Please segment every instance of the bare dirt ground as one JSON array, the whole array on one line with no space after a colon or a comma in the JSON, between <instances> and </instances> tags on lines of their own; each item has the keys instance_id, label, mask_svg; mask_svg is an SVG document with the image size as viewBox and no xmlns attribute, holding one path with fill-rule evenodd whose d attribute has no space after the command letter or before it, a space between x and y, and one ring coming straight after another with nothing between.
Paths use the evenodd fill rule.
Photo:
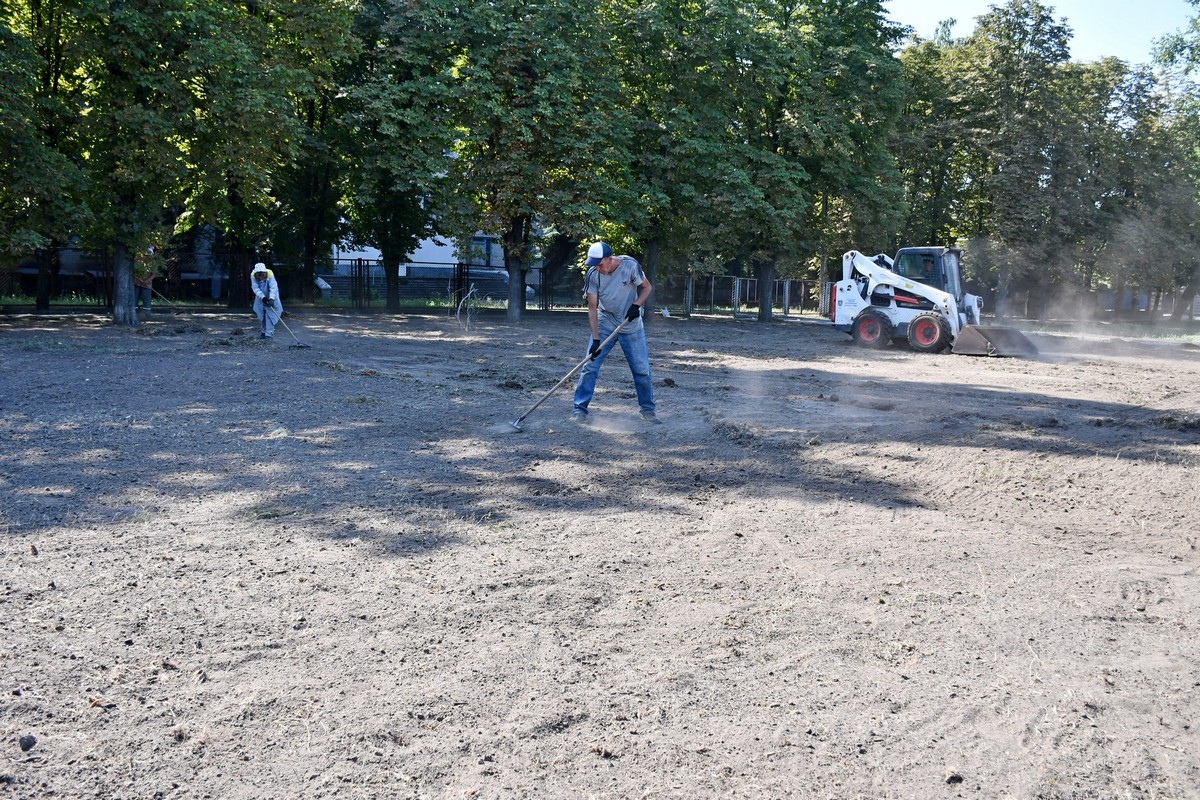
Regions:
<instances>
[{"instance_id":1,"label":"bare dirt ground","mask_svg":"<svg viewBox=\"0 0 1200 800\"><path fill-rule=\"evenodd\" d=\"M1194 798L1200 793L1200 552L1200 350L1192 346L1064 335L1033 337L1043 354L1028 360L866 351L823 324L655 318L648 333L663 426L642 424L620 353L605 364L590 426L569 424L569 385L529 416L521 433L508 426L576 363L587 341L581 314L530 315L517 326L487 318L466 332L447 316L363 317L301 311L288 324L312 349L296 350L287 332L261 343L248 316L159 315L135 331L89 319L0 318L0 796L128 798Z\"/></svg>"}]
</instances>

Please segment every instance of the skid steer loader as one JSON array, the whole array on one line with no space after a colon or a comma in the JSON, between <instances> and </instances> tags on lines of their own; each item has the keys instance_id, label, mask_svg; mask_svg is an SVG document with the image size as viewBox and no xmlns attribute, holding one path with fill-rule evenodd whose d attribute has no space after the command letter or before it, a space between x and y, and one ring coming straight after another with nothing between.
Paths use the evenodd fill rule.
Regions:
<instances>
[{"instance_id":1,"label":"skid steer loader","mask_svg":"<svg viewBox=\"0 0 1200 800\"><path fill-rule=\"evenodd\" d=\"M929 247L906 247L899 250L894 259L883 253L872 258L853 250L843 254L842 279L829 285L827 313L836 328L850 334L860 346L882 348L895 341L906 341L915 351L935 353L949 348L955 354L1001 356L1031 356L1037 353L1036 347L1016 328L981 324L982 298L965 292L960 269L962 251L957 248Z\"/></svg>"}]
</instances>

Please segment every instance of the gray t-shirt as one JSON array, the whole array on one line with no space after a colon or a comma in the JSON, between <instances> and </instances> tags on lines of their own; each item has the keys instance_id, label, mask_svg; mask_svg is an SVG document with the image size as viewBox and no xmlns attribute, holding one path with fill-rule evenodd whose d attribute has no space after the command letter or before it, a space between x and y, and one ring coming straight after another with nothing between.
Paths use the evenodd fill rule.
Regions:
<instances>
[{"instance_id":1,"label":"gray t-shirt","mask_svg":"<svg viewBox=\"0 0 1200 800\"><path fill-rule=\"evenodd\" d=\"M632 257L621 255L618 267L609 275L600 274L596 267L589 268L584 278L584 295L596 294L598 300L598 310L615 324L619 324L637 297L640 286L646 279L640 264ZM622 330L626 332L637 331L643 323L640 318L624 326Z\"/></svg>"}]
</instances>

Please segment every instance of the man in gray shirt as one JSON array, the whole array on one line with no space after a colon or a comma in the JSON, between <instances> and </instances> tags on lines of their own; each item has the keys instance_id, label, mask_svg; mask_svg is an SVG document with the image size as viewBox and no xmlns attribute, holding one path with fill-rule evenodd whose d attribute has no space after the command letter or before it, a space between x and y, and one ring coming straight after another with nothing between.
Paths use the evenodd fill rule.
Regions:
<instances>
[{"instance_id":1,"label":"man in gray shirt","mask_svg":"<svg viewBox=\"0 0 1200 800\"><path fill-rule=\"evenodd\" d=\"M602 344L624 319L624 325L614 341L619 342L632 373L641 415L647 422L658 424L644 327L641 317L642 306L649 297L653 288L636 259L626 255L616 256L606 242L595 242L589 249L583 290L587 300L591 340L588 351L590 358L580 374L574 393L572 421L586 422L599 370L614 343Z\"/></svg>"}]
</instances>

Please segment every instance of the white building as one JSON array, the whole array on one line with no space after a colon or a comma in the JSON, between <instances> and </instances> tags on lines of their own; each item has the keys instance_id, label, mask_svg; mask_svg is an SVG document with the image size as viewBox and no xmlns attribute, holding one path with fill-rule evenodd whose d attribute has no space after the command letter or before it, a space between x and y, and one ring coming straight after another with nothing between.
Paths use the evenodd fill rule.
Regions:
<instances>
[{"instance_id":1,"label":"white building","mask_svg":"<svg viewBox=\"0 0 1200 800\"><path fill-rule=\"evenodd\" d=\"M407 262L400 264L400 277L407 276L409 266L441 266L452 267L460 261L453 244L447 240L432 238L422 241ZM503 248L496 237L479 233L472 238L470 256L467 262L470 266L504 268ZM334 247L334 274L348 274L354 261L360 259L377 264L381 257L381 252L374 248L352 249Z\"/></svg>"}]
</instances>

